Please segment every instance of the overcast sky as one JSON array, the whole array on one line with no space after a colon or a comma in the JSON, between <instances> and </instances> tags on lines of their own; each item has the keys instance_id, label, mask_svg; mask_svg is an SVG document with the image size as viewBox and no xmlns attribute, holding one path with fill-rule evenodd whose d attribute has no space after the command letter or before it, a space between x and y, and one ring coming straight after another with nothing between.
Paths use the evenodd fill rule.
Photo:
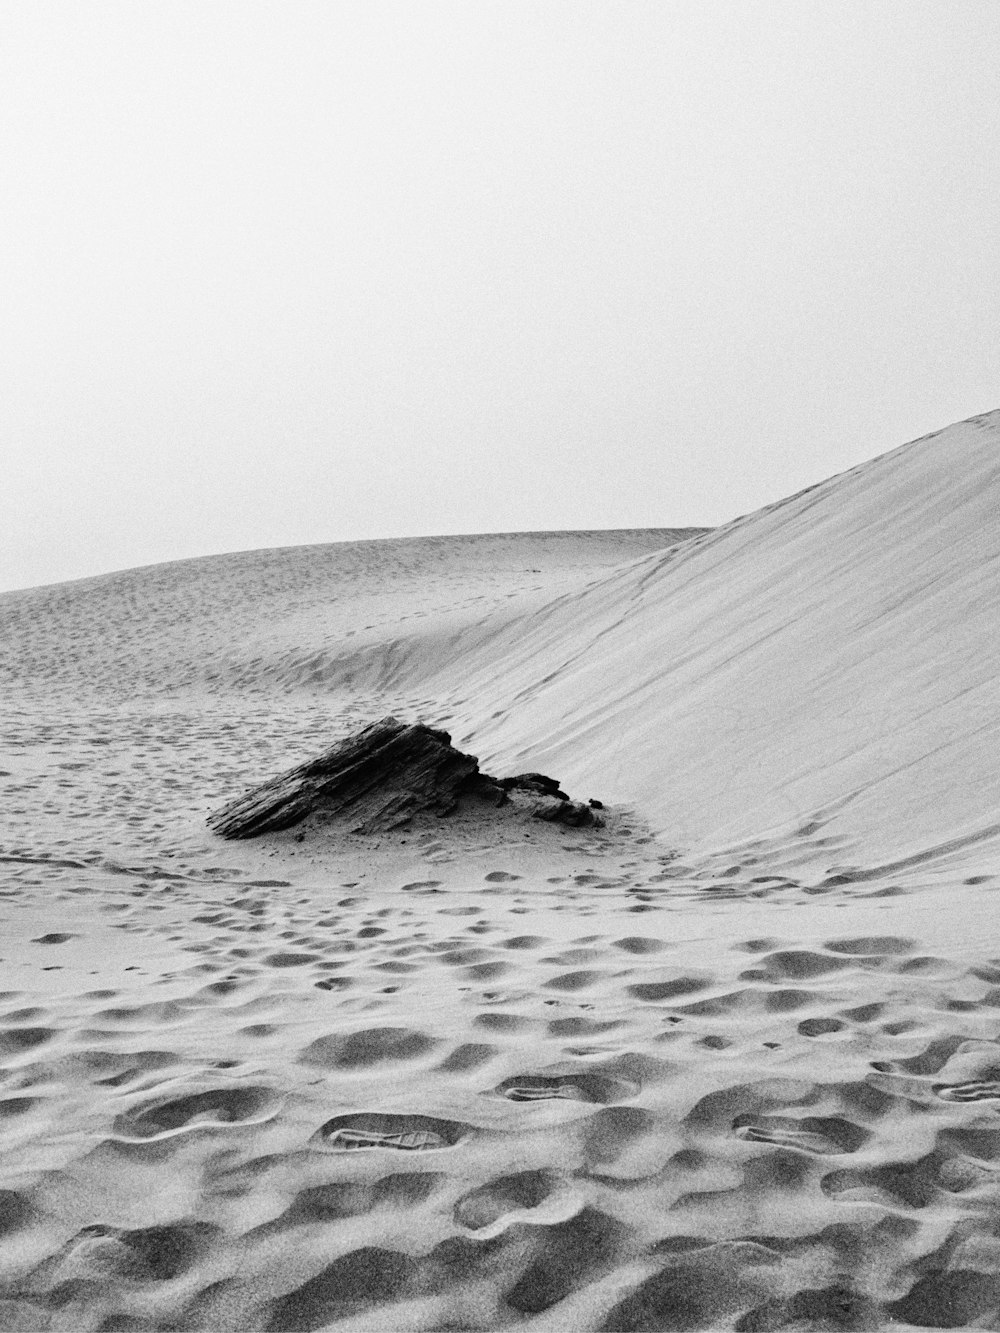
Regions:
<instances>
[{"instance_id":1,"label":"overcast sky","mask_svg":"<svg viewBox=\"0 0 1000 1333\"><path fill-rule=\"evenodd\" d=\"M0 455L0 588L18 587L188 556L259 547L433 533L720 523L944 424L1000 405L1000 10L997 0L436 0L72 0L0 2Z\"/></svg>"}]
</instances>

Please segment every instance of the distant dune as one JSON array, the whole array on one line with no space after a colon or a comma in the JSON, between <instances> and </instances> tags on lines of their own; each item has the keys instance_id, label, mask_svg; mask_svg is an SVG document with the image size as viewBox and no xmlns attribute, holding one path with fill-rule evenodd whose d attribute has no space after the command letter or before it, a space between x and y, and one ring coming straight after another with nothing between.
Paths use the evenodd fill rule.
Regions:
<instances>
[{"instance_id":1,"label":"distant dune","mask_svg":"<svg viewBox=\"0 0 1000 1333\"><path fill-rule=\"evenodd\" d=\"M237 688L265 694L290 687L330 689L373 674L364 667L371 645L388 646L420 636L423 621L452 632L483 618L488 611L514 597L533 605L627 560L704 533L705 529L668 528L619 531L524 533L376 540L252 551L173 562L0 595L0 679L14 688L68 689L113 702L136 693Z\"/></svg>"}]
</instances>

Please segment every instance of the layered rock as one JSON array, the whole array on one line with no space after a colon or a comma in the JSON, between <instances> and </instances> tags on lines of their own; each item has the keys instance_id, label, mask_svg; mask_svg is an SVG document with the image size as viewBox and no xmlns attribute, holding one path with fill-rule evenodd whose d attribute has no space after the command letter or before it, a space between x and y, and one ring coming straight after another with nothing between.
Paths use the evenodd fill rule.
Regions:
<instances>
[{"instance_id":1,"label":"layered rock","mask_svg":"<svg viewBox=\"0 0 1000 1333\"><path fill-rule=\"evenodd\" d=\"M464 798L476 799L494 807L506 804L511 790L521 790L543 798L531 812L546 820L561 819L552 807L566 807L572 811L562 822L578 824L594 820L577 817L578 806L562 793L556 780L535 772L498 780L480 772L477 758L453 748L448 732L387 717L331 747L313 760L289 770L213 812L208 819L209 828L226 839L246 839L292 827L319 809L329 818L343 819L352 832L369 833L396 828L424 811L441 816L452 813Z\"/></svg>"}]
</instances>

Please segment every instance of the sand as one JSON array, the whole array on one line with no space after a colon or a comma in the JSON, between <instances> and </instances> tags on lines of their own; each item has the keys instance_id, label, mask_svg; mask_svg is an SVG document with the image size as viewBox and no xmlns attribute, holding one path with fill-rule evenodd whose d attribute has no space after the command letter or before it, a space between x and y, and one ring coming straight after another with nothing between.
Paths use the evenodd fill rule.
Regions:
<instances>
[{"instance_id":1,"label":"sand","mask_svg":"<svg viewBox=\"0 0 1000 1333\"><path fill-rule=\"evenodd\" d=\"M995 712L985 705L998 612L991 575L997 415L913 445L712 535L671 531L419 539L214 557L0 596L4 738L0 769L0 1327L7 1329L594 1329L996 1327L1000 1321L1000 950L996 929ZM335 835L319 820L246 844L215 839L203 822L213 807L388 711L446 727L495 774L541 767L579 797L605 801L605 826L580 830L470 813L364 839Z\"/></svg>"}]
</instances>

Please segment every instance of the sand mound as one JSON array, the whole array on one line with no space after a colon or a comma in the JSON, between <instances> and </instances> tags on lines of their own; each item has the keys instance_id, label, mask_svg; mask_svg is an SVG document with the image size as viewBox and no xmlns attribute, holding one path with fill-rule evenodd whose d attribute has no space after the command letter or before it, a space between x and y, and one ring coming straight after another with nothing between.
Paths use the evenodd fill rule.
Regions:
<instances>
[{"instance_id":1,"label":"sand mound","mask_svg":"<svg viewBox=\"0 0 1000 1333\"><path fill-rule=\"evenodd\" d=\"M510 624L498 618L467 634L434 683L450 692L456 734L491 764L549 766L574 785L597 786L640 806L657 827L682 846L706 847L769 834L791 859L843 859L863 867L969 847L986 838L991 859L1000 829L1000 720L995 703L1000 694L1000 584L995 576L1000 549L1000 411L932 434L672 551L654 553Z\"/></svg>"}]
</instances>

